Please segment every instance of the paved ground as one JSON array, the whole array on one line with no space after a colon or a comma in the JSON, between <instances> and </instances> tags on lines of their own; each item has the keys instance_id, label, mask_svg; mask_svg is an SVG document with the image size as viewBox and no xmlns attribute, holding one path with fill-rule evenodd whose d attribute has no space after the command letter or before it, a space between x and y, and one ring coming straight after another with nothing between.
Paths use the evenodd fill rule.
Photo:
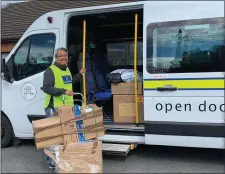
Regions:
<instances>
[{"instance_id":1,"label":"paved ground","mask_svg":"<svg viewBox=\"0 0 225 174\"><path fill-rule=\"evenodd\" d=\"M205 150L185 148L158 147L148 146L139 146L136 150L131 152L128 157L108 156L104 156L104 172L119 173L131 172L134 173L152 173L156 172L165 173L176 173L180 172L189 173L224 173L224 166L223 151L217 150ZM36 150L33 141L26 141L17 147L13 147L2 149L2 173L34 173L50 173L53 171L49 170L43 157L43 153Z\"/></svg>"}]
</instances>

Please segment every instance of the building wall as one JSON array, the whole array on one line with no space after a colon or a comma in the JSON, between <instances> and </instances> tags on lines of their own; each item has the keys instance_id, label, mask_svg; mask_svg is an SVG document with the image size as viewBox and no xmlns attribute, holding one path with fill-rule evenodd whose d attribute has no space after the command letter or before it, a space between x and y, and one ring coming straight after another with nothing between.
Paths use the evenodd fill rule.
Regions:
<instances>
[{"instance_id":1,"label":"building wall","mask_svg":"<svg viewBox=\"0 0 225 174\"><path fill-rule=\"evenodd\" d=\"M13 48L14 47L16 43L1 43L1 58L6 58L7 56Z\"/></svg>"},{"instance_id":2,"label":"building wall","mask_svg":"<svg viewBox=\"0 0 225 174\"><path fill-rule=\"evenodd\" d=\"M1 53L8 53L12 50L16 43L1 43Z\"/></svg>"}]
</instances>

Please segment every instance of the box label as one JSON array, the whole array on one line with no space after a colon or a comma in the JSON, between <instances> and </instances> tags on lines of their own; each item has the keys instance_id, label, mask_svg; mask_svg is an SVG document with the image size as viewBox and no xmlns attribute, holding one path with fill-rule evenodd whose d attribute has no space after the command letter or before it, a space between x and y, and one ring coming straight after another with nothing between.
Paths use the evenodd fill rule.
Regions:
<instances>
[{"instance_id":1,"label":"box label","mask_svg":"<svg viewBox=\"0 0 225 174\"><path fill-rule=\"evenodd\" d=\"M88 109L84 109L84 110L86 113L94 111L93 110L93 108L86 108Z\"/></svg>"},{"instance_id":2,"label":"box label","mask_svg":"<svg viewBox=\"0 0 225 174\"><path fill-rule=\"evenodd\" d=\"M135 115L135 111L136 112L134 103L123 103L119 104L119 116L129 116L127 117L134 116Z\"/></svg>"}]
</instances>

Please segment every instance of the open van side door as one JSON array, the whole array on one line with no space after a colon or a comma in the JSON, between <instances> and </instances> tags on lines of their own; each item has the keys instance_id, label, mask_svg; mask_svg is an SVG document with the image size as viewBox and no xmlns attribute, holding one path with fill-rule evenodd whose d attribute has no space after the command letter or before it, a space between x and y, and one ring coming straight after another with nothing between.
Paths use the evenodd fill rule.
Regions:
<instances>
[{"instance_id":1,"label":"open van side door","mask_svg":"<svg viewBox=\"0 0 225 174\"><path fill-rule=\"evenodd\" d=\"M10 120L13 125L14 130L16 134L25 134L29 131L32 136L32 127L31 123L28 119L28 116L32 116L45 115L44 108L44 101L45 97L44 93L41 89L43 82L43 73L53 62L55 49L60 46L59 39L59 29L50 29L48 30L40 30L32 31L25 35L21 39L16 46L12 51L11 57L8 59L7 64L11 66L9 66L9 70L13 76L14 81L12 83L4 81L3 89L4 93L3 94L4 102L2 103L4 106L4 112L8 115ZM21 136L26 138L26 135ZM13 103L13 110L11 109ZM21 132L17 132L18 129Z\"/></svg>"},{"instance_id":2,"label":"open van side door","mask_svg":"<svg viewBox=\"0 0 225 174\"><path fill-rule=\"evenodd\" d=\"M175 2L154 2L148 1L144 3L144 39L143 43L144 49L144 89L145 133L145 144L196 147L217 148L224 148L224 62L224 37L224 2L199 2L191 1Z\"/></svg>"}]
</instances>

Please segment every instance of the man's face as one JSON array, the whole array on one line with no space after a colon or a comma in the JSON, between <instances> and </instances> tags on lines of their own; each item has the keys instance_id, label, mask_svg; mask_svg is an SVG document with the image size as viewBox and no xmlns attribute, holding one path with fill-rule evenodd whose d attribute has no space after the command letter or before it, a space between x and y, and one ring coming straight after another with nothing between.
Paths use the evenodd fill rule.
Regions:
<instances>
[{"instance_id":1,"label":"man's face","mask_svg":"<svg viewBox=\"0 0 225 174\"><path fill-rule=\"evenodd\" d=\"M60 50L59 50L56 58L56 62L61 65L67 65L68 61L68 53L64 51Z\"/></svg>"}]
</instances>

